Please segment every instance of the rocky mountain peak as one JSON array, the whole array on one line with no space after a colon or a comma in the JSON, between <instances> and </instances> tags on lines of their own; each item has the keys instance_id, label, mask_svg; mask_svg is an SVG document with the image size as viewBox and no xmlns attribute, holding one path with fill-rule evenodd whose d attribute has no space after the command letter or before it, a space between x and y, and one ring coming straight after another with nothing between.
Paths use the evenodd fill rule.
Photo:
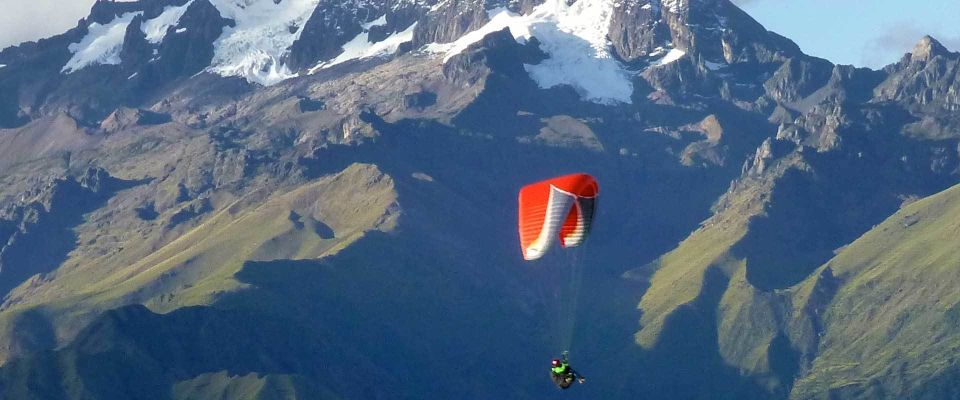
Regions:
<instances>
[{"instance_id":1,"label":"rocky mountain peak","mask_svg":"<svg viewBox=\"0 0 960 400\"><path fill-rule=\"evenodd\" d=\"M719 67L725 64L780 62L803 55L798 47L787 39L770 32L728 0L631 0L617 3L611 25L610 38L615 51L620 58L628 63L660 55L672 50L676 56L680 54L694 56L699 60L707 61L711 66Z\"/></svg>"},{"instance_id":2,"label":"rocky mountain peak","mask_svg":"<svg viewBox=\"0 0 960 400\"><path fill-rule=\"evenodd\" d=\"M950 51L938 41L929 35L926 35L916 44L911 52L912 58L914 60L921 60L925 61L937 56L942 55L955 54Z\"/></svg>"},{"instance_id":3,"label":"rocky mountain peak","mask_svg":"<svg viewBox=\"0 0 960 400\"><path fill-rule=\"evenodd\" d=\"M952 52L931 36L924 36L909 54L905 55L900 61L885 68L886 79L874 89L875 97L882 100L893 100L901 103L911 110L925 109L930 114L922 118L921 122L908 129L918 135L929 137L956 137L957 127L960 122L956 116L956 112L960 107L960 101L958 76L960 76L960 53Z\"/></svg>"}]
</instances>

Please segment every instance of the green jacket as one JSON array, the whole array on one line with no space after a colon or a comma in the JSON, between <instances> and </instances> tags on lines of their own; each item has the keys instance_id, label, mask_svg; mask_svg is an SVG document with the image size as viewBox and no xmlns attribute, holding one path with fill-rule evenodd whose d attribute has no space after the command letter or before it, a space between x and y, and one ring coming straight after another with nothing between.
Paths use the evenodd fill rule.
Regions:
<instances>
[{"instance_id":1,"label":"green jacket","mask_svg":"<svg viewBox=\"0 0 960 400\"><path fill-rule=\"evenodd\" d=\"M551 368L552 372L556 374L561 375L567 373L569 370L569 364L565 362L562 362L559 366Z\"/></svg>"}]
</instances>

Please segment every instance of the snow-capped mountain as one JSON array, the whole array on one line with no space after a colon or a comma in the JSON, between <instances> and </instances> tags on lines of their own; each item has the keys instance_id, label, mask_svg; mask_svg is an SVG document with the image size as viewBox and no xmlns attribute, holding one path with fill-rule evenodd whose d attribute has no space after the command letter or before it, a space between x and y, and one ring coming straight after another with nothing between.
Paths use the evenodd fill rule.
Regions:
<instances>
[{"instance_id":1,"label":"snow-capped mountain","mask_svg":"<svg viewBox=\"0 0 960 400\"><path fill-rule=\"evenodd\" d=\"M70 81L84 81L89 74L110 75L110 92L149 92L172 81L186 79L202 73L241 78L255 84L268 86L352 61L382 58L409 51L435 54L445 61L492 32L508 27L515 38L523 43L532 39L544 56L541 61L524 67L542 89L569 85L586 100L605 104L630 103L634 92L633 82L638 74L671 75L675 73L653 71L684 57L713 71L734 65L749 71L802 55L794 44L766 31L726 0L648 1L583 0L575 2L556 0L535 3L469 0L432 2L427 1L215 0L185 0L121 1L99 0L89 16L64 35L6 50L0 54L1 61L11 65L4 75L30 71L20 82L43 80L57 81L56 87L71 87ZM5 123L42 112L32 108L47 101L37 99L15 106L8 101L3 113ZM114 95L104 103L124 103L121 96ZM109 105L99 115L109 112Z\"/></svg>"},{"instance_id":2,"label":"snow-capped mountain","mask_svg":"<svg viewBox=\"0 0 960 400\"><path fill-rule=\"evenodd\" d=\"M391 19L405 7L423 6L415 3L386 5L334 2L324 2L317 0L252 1L226 0L173 2L115 2L107 0L96 3L103 13L114 13L108 22L102 23L90 19L81 22L80 28L86 32L79 42L70 44L68 48L73 55L62 70L68 74L93 65L119 65L126 42L144 39L152 49L148 63L163 63L163 56L159 51L168 36L184 35L192 28L216 22L195 17L211 7L227 22L220 33L211 43L213 56L204 70L226 77L237 76L262 85L269 85L297 76L302 66L326 61L347 51L350 58L360 58L394 53L399 43L409 42L415 21L405 21L407 26L396 32L387 27L387 15L392 9ZM372 46L382 42L393 43L376 50L363 51L357 47ZM321 49L318 54L309 54L319 45L315 42L331 42L326 45L337 49ZM369 30L374 27L380 36L368 40ZM182 20L185 14L195 21ZM398 38L391 38L398 32Z\"/></svg>"}]
</instances>

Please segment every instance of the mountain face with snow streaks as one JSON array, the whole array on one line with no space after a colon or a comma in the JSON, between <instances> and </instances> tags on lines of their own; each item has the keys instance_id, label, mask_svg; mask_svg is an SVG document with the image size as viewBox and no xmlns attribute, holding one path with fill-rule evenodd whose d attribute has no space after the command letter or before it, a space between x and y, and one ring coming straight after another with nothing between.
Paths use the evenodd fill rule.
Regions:
<instances>
[{"instance_id":1,"label":"mountain face with snow streaks","mask_svg":"<svg viewBox=\"0 0 960 400\"><path fill-rule=\"evenodd\" d=\"M544 362L565 349L590 381L567 392L584 398L889 399L955 398L956 296L950 291L960 276L955 235L960 165L958 53L927 36L898 62L880 70L844 66L804 54L792 41L767 30L728 0L99 0L77 26L60 35L0 51L0 398L324 398L540 398L553 391ZM515 192L527 183L569 172L590 172L605 190L585 252L585 270L572 313L568 276L556 254L532 264L523 262L516 245ZM574 324L573 347L563 348L560 331Z\"/></svg>"}]
</instances>

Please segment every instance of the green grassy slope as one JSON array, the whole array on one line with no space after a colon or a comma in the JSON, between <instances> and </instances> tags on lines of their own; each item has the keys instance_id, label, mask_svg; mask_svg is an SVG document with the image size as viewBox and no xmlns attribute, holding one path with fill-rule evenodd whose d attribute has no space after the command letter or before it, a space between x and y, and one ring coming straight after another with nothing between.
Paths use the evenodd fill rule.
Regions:
<instances>
[{"instance_id":1,"label":"green grassy slope","mask_svg":"<svg viewBox=\"0 0 960 400\"><path fill-rule=\"evenodd\" d=\"M754 286L747 277L749 259L740 258L729 248L750 229L736 205L748 197L731 197L733 207L722 210L670 253L661 258L640 306L644 314L643 327L637 335L639 345L654 351L676 339L670 337L677 319L694 309L701 319L698 323L685 322L688 329L694 326L716 331L716 350L725 362L761 385L775 398L819 399L918 398L931 399L954 398L960 394L949 382L960 374L956 356L960 346L960 296L957 291L960 277L960 249L956 239L960 229L960 185L907 206L840 251L805 280L787 288L767 292ZM723 295L709 293L718 289Z\"/></svg>"},{"instance_id":2,"label":"green grassy slope","mask_svg":"<svg viewBox=\"0 0 960 400\"><path fill-rule=\"evenodd\" d=\"M354 164L340 173L321 178L285 193L267 194L252 192L251 200L241 199L219 210L191 230L143 258L133 259L124 268L107 268L76 253L71 261L81 266L53 275L49 284L33 289L25 301L4 312L0 325L6 331L15 330L24 313L31 312L54 317L57 338L70 337L94 315L103 310L133 303L145 304L155 311L166 312L185 306L210 304L225 294L246 287L233 278L247 260L311 259L333 254L361 237L369 230L392 230L396 223L396 196L392 180L370 164ZM116 258L123 259L124 254L116 254Z\"/></svg>"},{"instance_id":3,"label":"green grassy slope","mask_svg":"<svg viewBox=\"0 0 960 400\"><path fill-rule=\"evenodd\" d=\"M825 327L820 353L809 375L799 380L793 394L794 398L825 398L825 393L833 393L834 398L867 398L880 395L890 398L955 398L960 394L955 385L939 383L938 378L954 375L959 367L956 356L960 350L960 249L960 185L909 205L847 247L827 264L842 283L823 320Z\"/></svg>"},{"instance_id":4,"label":"green grassy slope","mask_svg":"<svg viewBox=\"0 0 960 400\"><path fill-rule=\"evenodd\" d=\"M650 287L638 305L642 315L636 341L644 350L656 352L675 347L680 326L716 333L705 352L714 352L730 367L762 387L774 398L786 398L790 393L823 394L848 374L836 372L851 368L849 384L866 385L857 379L889 379L894 368L904 369L896 374L900 383L871 384L910 393L909 385L924 385L934 377L949 371L950 358L927 357L934 352L953 352L954 333L941 324L956 304L949 293L959 248L955 240L957 213L949 207L951 191L910 206L845 249L831 261L831 250L848 243L870 229L867 221L881 221L897 190L910 190L894 179L850 186L821 178L816 167L837 167L831 159L794 153L774 163L761 175L746 174L718 204L716 213L672 251L633 275L637 277L649 276ZM682 346L692 349L708 344L690 342ZM918 273L925 274L904 284L901 280ZM926 341L910 338L927 331ZM856 203L869 200L876 203L857 208ZM842 317L851 308L859 317ZM920 365L909 360L930 359ZM861 173L851 168L851 179ZM890 231L878 237L877 229Z\"/></svg>"},{"instance_id":5,"label":"green grassy slope","mask_svg":"<svg viewBox=\"0 0 960 400\"><path fill-rule=\"evenodd\" d=\"M715 269L728 279L744 266L745 260L733 252L734 248L749 232L751 219L764 216L770 201L770 193L777 181L785 173L802 164L797 159L789 159L780 163L765 176L746 179L721 199L717 212L674 249L643 269L656 271L650 279L650 288L644 295L639 305L643 313L641 322L642 328L636 335L637 343L648 349L655 346L663 327L664 321L679 307L692 303L702 295L705 278L709 270Z\"/></svg>"},{"instance_id":6,"label":"green grassy slope","mask_svg":"<svg viewBox=\"0 0 960 400\"><path fill-rule=\"evenodd\" d=\"M759 398L785 396L784 380L778 376L779 360L771 360L771 348L776 349L783 342L777 329L779 311L776 302L779 296L757 291L746 277L748 260L734 250L749 235L752 221L767 216L773 191L784 175L806 167L799 157L791 157L771 167L767 174L748 177L737 183L716 205L716 212L675 248L650 265L631 272L626 276L640 279L649 274L649 288L644 294L638 306L641 313L640 329L635 335L636 344L650 355L651 367L664 368L685 379L744 380L739 393L726 393L733 398ZM711 396L694 390L686 396ZM697 368L690 366L690 362L697 363Z\"/></svg>"}]
</instances>

